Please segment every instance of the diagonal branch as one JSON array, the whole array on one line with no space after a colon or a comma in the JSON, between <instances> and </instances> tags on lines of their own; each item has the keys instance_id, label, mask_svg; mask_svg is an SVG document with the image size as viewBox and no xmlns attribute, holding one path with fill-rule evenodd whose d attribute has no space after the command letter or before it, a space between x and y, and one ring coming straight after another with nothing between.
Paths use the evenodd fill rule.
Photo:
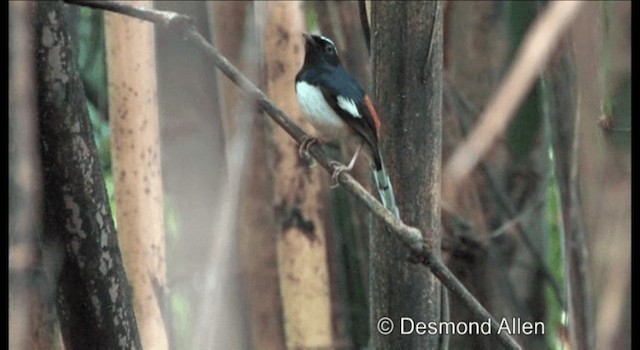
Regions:
<instances>
[{"instance_id":1,"label":"diagonal branch","mask_svg":"<svg viewBox=\"0 0 640 350\"><path fill-rule=\"evenodd\" d=\"M66 0L67 3L110 11L134 17L160 25L175 32L205 52L217 67L246 94L256 99L259 108L265 112L294 139L300 144L307 135L280 108L249 80L197 31L190 17L172 12L138 8L122 3L106 1ZM414 227L409 226L397 218L366 190L351 176L346 172L341 172L337 180L370 210L375 217L386 225L389 232L394 235L409 249L413 261L421 263L430 268L433 274L454 294L464 302L479 320L491 320L492 331L505 348L514 349L520 348L513 338L505 332L498 333L499 324L492 316L473 296L445 265L437 254L433 253L433 247L429 246L423 239L420 231ZM316 143L309 147L309 152L319 164L331 174L335 169L329 165L330 160Z\"/></svg>"}]
</instances>

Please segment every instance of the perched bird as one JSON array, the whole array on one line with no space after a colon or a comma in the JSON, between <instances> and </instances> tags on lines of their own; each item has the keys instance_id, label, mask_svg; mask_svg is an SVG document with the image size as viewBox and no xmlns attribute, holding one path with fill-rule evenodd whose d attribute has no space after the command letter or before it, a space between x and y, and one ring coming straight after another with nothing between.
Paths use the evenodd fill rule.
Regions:
<instances>
[{"instance_id":1,"label":"perched bird","mask_svg":"<svg viewBox=\"0 0 640 350\"><path fill-rule=\"evenodd\" d=\"M361 150L365 152L370 161L377 186L383 205L399 218L399 213L390 179L387 173L378 144L380 125L380 121L371 101L355 78L343 68L334 43L325 36L303 34L305 45L305 59L302 67L296 76L295 88L298 102L304 115L317 131L321 140L336 140L341 143L357 143L357 148L353 157L347 166L343 165L338 162L330 162L334 168L333 179L343 171L348 171L352 169ZM318 140L311 138L303 141L300 147L301 154L306 153L310 145Z\"/></svg>"}]
</instances>

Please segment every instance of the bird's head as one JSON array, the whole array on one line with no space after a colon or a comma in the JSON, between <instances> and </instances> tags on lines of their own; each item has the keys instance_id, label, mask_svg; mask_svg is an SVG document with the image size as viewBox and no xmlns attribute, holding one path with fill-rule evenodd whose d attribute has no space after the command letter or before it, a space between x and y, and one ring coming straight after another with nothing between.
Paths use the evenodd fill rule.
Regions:
<instances>
[{"instance_id":1,"label":"bird's head","mask_svg":"<svg viewBox=\"0 0 640 350\"><path fill-rule=\"evenodd\" d=\"M324 61L332 66L336 66L340 65L340 62L335 44L329 39L323 36L303 33L303 37L305 41L305 62L310 64L320 60Z\"/></svg>"}]
</instances>

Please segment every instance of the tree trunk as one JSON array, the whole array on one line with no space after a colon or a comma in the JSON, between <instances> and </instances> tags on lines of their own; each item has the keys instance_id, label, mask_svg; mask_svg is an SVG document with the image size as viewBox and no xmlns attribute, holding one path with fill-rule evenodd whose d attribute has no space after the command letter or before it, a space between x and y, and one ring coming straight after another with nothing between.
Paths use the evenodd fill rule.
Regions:
<instances>
[{"instance_id":1,"label":"tree trunk","mask_svg":"<svg viewBox=\"0 0 640 350\"><path fill-rule=\"evenodd\" d=\"M227 79L214 68L206 55L191 44L164 30L158 30L155 43L162 160L162 181L164 194L165 231L167 262L167 278L170 300L162 307L170 349L195 347L198 342L211 340L222 334L229 343L217 343L218 347L233 347L234 341L242 337L230 330L238 330L237 324L240 314L236 312L216 318L222 326L217 328L206 313L205 302L213 298L215 293L202 277L223 269L209 265L215 257L216 242L231 233L219 229L224 225L217 219L218 211L229 209L229 203L223 197L229 188L227 180L228 169L225 151L226 139L223 128L220 92L216 82L219 77ZM209 19L206 8L210 2L196 1L155 1L154 5L157 10L178 12L192 17L196 28L206 37ZM224 297L216 302L231 308L235 306L237 294L232 286L226 285ZM204 319L206 323L204 333L209 339L199 338L199 322ZM181 317L187 318L189 322L181 322Z\"/></svg>"},{"instance_id":2,"label":"tree trunk","mask_svg":"<svg viewBox=\"0 0 640 350\"><path fill-rule=\"evenodd\" d=\"M254 74L246 74L255 69L257 57L252 57L248 60L244 60L247 56L254 55L257 47L255 32L255 23L253 15L253 3L248 1L213 1L206 4L210 15L211 21L210 25L213 42L223 55L250 78L256 78ZM238 121L234 117L241 108L238 102L244 102L245 98L229 79L222 74L218 74L216 81L219 98L222 124L225 137L232 137L236 132Z\"/></svg>"},{"instance_id":3,"label":"tree trunk","mask_svg":"<svg viewBox=\"0 0 640 350\"><path fill-rule=\"evenodd\" d=\"M566 125L576 133L571 135L574 149L565 155L573 162L564 171L565 192L562 205L568 210L565 220L567 283L571 284L568 295L571 346L578 349L631 348L631 261L632 253L631 196L632 192L631 147L631 82L630 2L613 2L593 3L589 2L576 20L573 36L578 87L577 123Z\"/></svg>"},{"instance_id":4,"label":"tree trunk","mask_svg":"<svg viewBox=\"0 0 640 350\"><path fill-rule=\"evenodd\" d=\"M9 97L9 270L9 349L50 349L59 338L59 331L54 305L48 301L53 299L54 292L43 271L42 258L38 245L38 229L42 216L41 206L42 196L40 158L38 147L37 111L36 106L37 102L35 72L35 33L33 23L35 2L9 2L9 80L10 84Z\"/></svg>"},{"instance_id":5,"label":"tree trunk","mask_svg":"<svg viewBox=\"0 0 640 350\"><path fill-rule=\"evenodd\" d=\"M38 52L37 56L41 142L43 172L44 208L43 253L50 280L57 286L56 301L65 347L69 349L126 348L141 348L132 302L131 288L127 281L108 202L101 166L87 113L84 90L75 67L73 51L70 44L64 7L61 2L38 2L37 21Z\"/></svg>"},{"instance_id":6,"label":"tree trunk","mask_svg":"<svg viewBox=\"0 0 640 350\"><path fill-rule=\"evenodd\" d=\"M329 272L327 258L327 233L325 229L327 189L326 176L320 168L309 169L305 163L299 159L298 146L282 128L274 128L271 135L273 144L266 159L272 161L272 172L274 176L274 214L279 226L277 245L280 283L284 313L283 319L287 348L329 347L333 345ZM294 85L295 76L301 66L304 54L303 37L304 20L300 2L260 2L256 4L256 13L264 15L264 27L257 31L263 33L264 45L266 92L281 108L293 115L296 122L302 121L295 94Z\"/></svg>"},{"instance_id":7,"label":"tree trunk","mask_svg":"<svg viewBox=\"0 0 640 350\"><path fill-rule=\"evenodd\" d=\"M154 25L120 15L107 13L105 17L105 30L106 60L108 69L110 116L112 135L111 145L119 238L126 268L130 277L134 295L134 304L143 346L149 349L168 349L168 342L161 307L164 303L166 282L164 223L163 216L163 201L155 60ZM151 2L137 3L137 6L150 7Z\"/></svg>"},{"instance_id":8,"label":"tree trunk","mask_svg":"<svg viewBox=\"0 0 640 350\"><path fill-rule=\"evenodd\" d=\"M440 2L372 2L372 48L374 72L375 99L382 121L381 144L399 205L401 218L407 223L421 230L430 249L437 253L440 249L440 174L442 82L442 10ZM406 249L399 241L377 226L377 231L370 236L370 286L372 345L378 349L430 349L438 347L440 340L438 336L420 335L416 333L405 335L400 333L402 316L417 322L438 321L441 313L440 284L424 267L410 264ZM381 317L389 317L396 327L390 335L385 336L375 329Z\"/></svg>"},{"instance_id":9,"label":"tree trunk","mask_svg":"<svg viewBox=\"0 0 640 350\"><path fill-rule=\"evenodd\" d=\"M278 239L279 227L273 208L273 188L274 176L267 161L269 144L268 139L269 121L261 116L256 116L250 135L252 144L251 161L247 170L249 174L264 174L260 176L247 176L243 195L240 199L237 236L238 242L239 268L241 276L241 284L246 307L246 320L248 340L251 349L286 349L285 342L283 309L278 270L278 259L276 243Z\"/></svg>"},{"instance_id":10,"label":"tree trunk","mask_svg":"<svg viewBox=\"0 0 640 350\"><path fill-rule=\"evenodd\" d=\"M274 215L273 200L274 175L268 162L270 142L270 121L257 113L253 106L255 102L250 97L244 96L226 76L219 74L218 84L222 103L222 115L227 148L246 132L238 129L238 124L251 125L251 130L247 132L250 136L250 159L247 164L247 175L243 185L243 194L239 199L237 226L238 265L242 295L245 307L244 319L246 320L244 333L248 336L246 342L251 349L286 349L285 342L283 311L278 270L278 258L276 246L279 230L277 219ZM263 61L260 54L255 18L253 4L249 2L212 2L208 5L211 14L214 42L222 53L252 81L258 81L265 76L257 73L263 68ZM240 118L254 118L251 123L241 122ZM262 174L257 177L250 174Z\"/></svg>"}]
</instances>

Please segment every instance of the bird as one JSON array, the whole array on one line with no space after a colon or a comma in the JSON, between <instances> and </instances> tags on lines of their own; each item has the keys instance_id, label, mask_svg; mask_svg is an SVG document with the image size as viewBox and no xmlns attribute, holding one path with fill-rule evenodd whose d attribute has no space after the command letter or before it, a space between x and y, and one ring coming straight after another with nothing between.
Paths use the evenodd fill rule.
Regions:
<instances>
[{"instance_id":1,"label":"bird","mask_svg":"<svg viewBox=\"0 0 640 350\"><path fill-rule=\"evenodd\" d=\"M334 168L332 177L335 181L341 172L352 170L362 149L369 160L382 204L399 219L399 213L392 185L385 166L379 144L381 122L371 100L357 80L342 65L334 42L328 38L321 35L303 33L305 52L304 63L295 78L295 88L297 100L303 114L323 141L336 141L342 143L358 145L354 154L347 166L333 160L328 164ZM306 155L311 144L318 142L318 138L304 137L300 145L299 154Z\"/></svg>"}]
</instances>

